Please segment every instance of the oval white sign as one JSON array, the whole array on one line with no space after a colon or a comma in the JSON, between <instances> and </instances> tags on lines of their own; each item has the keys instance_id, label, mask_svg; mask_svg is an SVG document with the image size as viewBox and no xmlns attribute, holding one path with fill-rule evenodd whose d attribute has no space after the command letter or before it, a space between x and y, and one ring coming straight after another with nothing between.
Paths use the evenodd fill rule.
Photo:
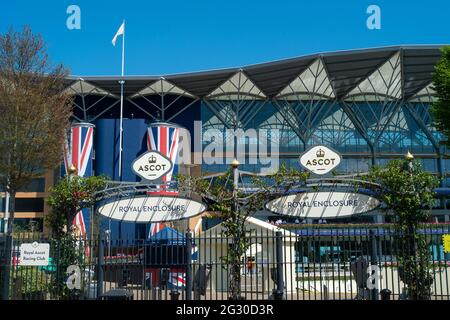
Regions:
<instances>
[{"instance_id":1,"label":"oval white sign","mask_svg":"<svg viewBox=\"0 0 450 320\"><path fill-rule=\"evenodd\" d=\"M133 171L139 176L144 179L149 180L156 180L160 178L170 171L173 165L171 161L166 157L162 154L156 151L148 151L140 156L133 162L132 167Z\"/></svg>"},{"instance_id":2,"label":"oval white sign","mask_svg":"<svg viewBox=\"0 0 450 320\"><path fill-rule=\"evenodd\" d=\"M201 213L206 210L206 206L202 203L194 200L184 198L167 196L140 196L138 197L123 199L102 205L98 210L100 214L106 217L117 220L130 222L141 223L172 221L193 217Z\"/></svg>"},{"instance_id":3,"label":"oval white sign","mask_svg":"<svg viewBox=\"0 0 450 320\"><path fill-rule=\"evenodd\" d=\"M271 201L266 204L266 208L273 212L285 215L306 218L339 218L348 217L357 214L363 213L374 209L380 205L379 200L373 197L364 194L348 192L339 192L309 192L290 195L278 198Z\"/></svg>"},{"instance_id":4,"label":"oval white sign","mask_svg":"<svg viewBox=\"0 0 450 320\"><path fill-rule=\"evenodd\" d=\"M310 171L316 174L321 175L328 173L340 164L341 158L339 154L325 146L315 146L310 149L306 152L300 157L300 161L301 165Z\"/></svg>"}]
</instances>

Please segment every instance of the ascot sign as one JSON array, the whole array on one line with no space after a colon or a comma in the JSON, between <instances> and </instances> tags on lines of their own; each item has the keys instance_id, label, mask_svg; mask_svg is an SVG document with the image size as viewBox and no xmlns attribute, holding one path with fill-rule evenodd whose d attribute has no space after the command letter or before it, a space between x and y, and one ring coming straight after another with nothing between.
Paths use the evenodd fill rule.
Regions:
<instances>
[{"instance_id":1,"label":"ascot sign","mask_svg":"<svg viewBox=\"0 0 450 320\"><path fill-rule=\"evenodd\" d=\"M206 206L202 203L194 200L179 197L165 196L140 196L132 198L128 198L115 201L100 206L98 210L100 214L111 219L137 223L147 223L173 221L192 217L197 215L206 210Z\"/></svg>"},{"instance_id":2,"label":"ascot sign","mask_svg":"<svg viewBox=\"0 0 450 320\"><path fill-rule=\"evenodd\" d=\"M301 165L313 173L320 175L323 175L329 172L339 165L341 161L340 155L334 151L324 146L315 146L310 149L301 156L300 161Z\"/></svg>"},{"instance_id":3,"label":"ascot sign","mask_svg":"<svg viewBox=\"0 0 450 320\"><path fill-rule=\"evenodd\" d=\"M171 170L173 165L171 160L159 152L157 151L148 151L140 156L133 162L132 167L133 172L137 175L144 179L149 180L156 180L160 178L166 174Z\"/></svg>"},{"instance_id":4,"label":"ascot sign","mask_svg":"<svg viewBox=\"0 0 450 320\"><path fill-rule=\"evenodd\" d=\"M360 193L332 191L334 192L312 192L300 193L281 197L271 201L266 204L266 208L273 212L285 215L306 218L342 218L370 211L378 207L381 203L376 198Z\"/></svg>"}]
</instances>

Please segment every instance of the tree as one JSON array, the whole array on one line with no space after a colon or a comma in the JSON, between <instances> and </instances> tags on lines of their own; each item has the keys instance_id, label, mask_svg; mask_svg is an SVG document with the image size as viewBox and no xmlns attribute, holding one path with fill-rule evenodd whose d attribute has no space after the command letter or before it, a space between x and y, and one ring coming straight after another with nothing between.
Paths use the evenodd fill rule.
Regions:
<instances>
[{"instance_id":1,"label":"tree","mask_svg":"<svg viewBox=\"0 0 450 320\"><path fill-rule=\"evenodd\" d=\"M45 44L41 36L33 34L29 28L25 27L20 33L10 29L7 33L0 36L0 113L2 117L2 124L0 128L0 184L3 189L10 194L10 218L7 229L8 235L13 232L15 195L18 190L47 171L55 168L61 163L63 155L62 148L68 127L71 114L71 98L64 90L64 83L67 72L62 65L54 67L50 64L46 50Z\"/></svg>"},{"instance_id":2,"label":"tree","mask_svg":"<svg viewBox=\"0 0 450 320\"><path fill-rule=\"evenodd\" d=\"M379 186L375 189L378 197L385 205L385 209L393 215L397 232L396 238L399 248L397 255L399 264L398 268L400 277L407 287L409 292L409 297L413 299L429 299L431 294L430 288L432 283L432 278L428 265L428 251L425 236L418 232L421 225L427 221L431 209L435 201L434 189L438 186L439 180L429 172L424 171L420 163L414 160L412 155L408 153L406 159L390 161L385 167L373 166L367 178Z\"/></svg>"},{"instance_id":3,"label":"tree","mask_svg":"<svg viewBox=\"0 0 450 320\"><path fill-rule=\"evenodd\" d=\"M74 176L67 176L60 180L54 187L50 189L50 195L47 201L52 210L46 217L46 222L50 227L52 231L52 235L56 238L60 238L69 232L73 221L77 213L84 208L89 208L97 202L97 193L105 187L107 179L102 176L95 176L83 177L72 175Z\"/></svg>"},{"instance_id":4,"label":"tree","mask_svg":"<svg viewBox=\"0 0 450 320\"><path fill-rule=\"evenodd\" d=\"M436 65L433 77L433 89L435 90L438 100L433 103L431 110L435 122L438 129L444 133L447 138L445 142L450 147L450 140L448 139L450 136L450 46L446 46L441 49L442 57Z\"/></svg>"},{"instance_id":5,"label":"tree","mask_svg":"<svg viewBox=\"0 0 450 320\"><path fill-rule=\"evenodd\" d=\"M180 191L188 194L192 192L200 195L209 203L209 210L217 212L223 220L223 236L231 239L231 246L222 259L228 266L229 273L228 290L230 295L229 300L241 300L241 275L242 257L249 245L245 223L248 217L259 209L263 209L265 203L273 198L286 193L293 187L304 184L309 174L295 169L288 169L283 166L275 173L262 176L252 175L251 182L254 187L253 191L248 192L244 189L239 187L239 181L241 177L237 168L240 163L232 162L233 169L219 176L215 175L211 178L185 176L181 175L177 176L178 187Z\"/></svg>"},{"instance_id":6,"label":"tree","mask_svg":"<svg viewBox=\"0 0 450 320\"><path fill-rule=\"evenodd\" d=\"M74 175L67 175L58 182L50 191L50 195L47 201L52 210L46 217L46 222L50 227L52 231L52 249L56 254L58 261L57 268L60 269L52 279L51 288L54 294L61 298L73 298L80 293L81 289L75 290L70 290L66 285L66 271L69 266L74 265L78 266L83 270L88 261L85 250L88 245L86 239L82 238L75 234L71 228L73 220L78 212L83 209L92 207L98 200L98 192L104 189L107 179L102 176L96 176L82 177Z\"/></svg>"}]
</instances>

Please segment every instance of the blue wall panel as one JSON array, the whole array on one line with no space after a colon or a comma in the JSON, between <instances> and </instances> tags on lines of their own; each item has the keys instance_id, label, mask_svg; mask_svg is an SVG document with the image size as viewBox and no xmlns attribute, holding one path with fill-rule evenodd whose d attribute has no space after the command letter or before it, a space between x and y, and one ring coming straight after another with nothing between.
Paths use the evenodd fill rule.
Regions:
<instances>
[{"instance_id":1,"label":"blue wall panel","mask_svg":"<svg viewBox=\"0 0 450 320\"><path fill-rule=\"evenodd\" d=\"M96 157L94 166L96 175L107 175L111 180L119 181L118 169L119 163L119 129L120 123L118 119L100 119L95 122L96 128L96 132L94 141ZM142 119L123 119L123 143L122 166L122 181L141 181L132 171L131 166L132 162L141 154L146 151L146 140L145 140L147 128L146 120ZM101 226L102 230L106 230L111 224L112 239L131 239L138 235L135 233L140 229L145 229L145 225L124 222L110 221L106 218L102 218Z\"/></svg>"}]
</instances>

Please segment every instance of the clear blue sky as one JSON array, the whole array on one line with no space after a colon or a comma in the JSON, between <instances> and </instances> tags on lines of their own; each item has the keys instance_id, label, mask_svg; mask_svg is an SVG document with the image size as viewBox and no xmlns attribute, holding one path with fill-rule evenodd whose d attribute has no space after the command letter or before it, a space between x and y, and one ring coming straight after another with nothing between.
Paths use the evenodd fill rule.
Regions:
<instances>
[{"instance_id":1,"label":"clear blue sky","mask_svg":"<svg viewBox=\"0 0 450 320\"><path fill-rule=\"evenodd\" d=\"M52 61L64 63L74 75L120 75L121 46L112 47L111 40L121 23L122 19L126 19L126 75L158 75L241 66L318 52L406 44L450 44L450 26L449 22L450 1L446 0L295 0L290 1L276 0L271 1L259 0L186 0L182 1L152 0L95 1L91 0L2 0L0 15L0 33L5 32L9 27L20 28L24 25L30 25L33 31L41 33L47 42ZM366 9L371 3L381 7L381 30L369 30L366 26ZM77 4L81 10L81 30L68 30L66 26L67 15L66 10L70 4Z\"/></svg>"}]
</instances>

